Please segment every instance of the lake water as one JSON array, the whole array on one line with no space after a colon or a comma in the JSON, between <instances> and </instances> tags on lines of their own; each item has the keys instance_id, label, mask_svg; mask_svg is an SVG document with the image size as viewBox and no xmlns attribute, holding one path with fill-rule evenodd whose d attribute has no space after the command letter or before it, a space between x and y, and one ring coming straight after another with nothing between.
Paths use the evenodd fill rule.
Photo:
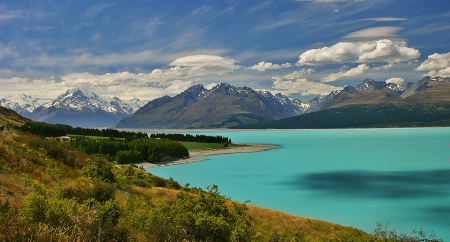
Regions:
<instances>
[{"instance_id":1,"label":"lake water","mask_svg":"<svg viewBox=\"0 0 450 242\"><path fill-rule=\"evenodd\" d=\"M374 231L377 222L387 222L398 232L410 232L415 228L422 228L428 231L434 231L438 237L450 241L450 128L408 128L406 129L360 129L338 130L285 130L263 131L219 131L201 134L226 136L232 139L233 143L258 143L279 145L279 148L263 152L209 156L207 161L148 169L152 173L165 178L172 177L182 185L189 183L191 187L205 188L209 185L218 184L220 193L238 201L251 200L250 204L282 211L290 214L318 219L358 228L370 233Z\"/></svg>"}]
</instances>

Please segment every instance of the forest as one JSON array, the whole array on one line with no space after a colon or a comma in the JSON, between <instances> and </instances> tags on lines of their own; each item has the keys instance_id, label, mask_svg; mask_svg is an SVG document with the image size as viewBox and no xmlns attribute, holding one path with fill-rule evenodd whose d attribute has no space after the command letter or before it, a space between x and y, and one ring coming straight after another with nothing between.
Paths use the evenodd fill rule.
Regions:
<instances>
[{"instance_id":1,"label":"forest","mask_svg":"<svg viewBox=\"0 0 450 242\"><path fill-rule=\"evenodd\" d=\"M61 124L51 124L42 122L28 121L22 125L16 128L20 131L27 132L45 137L56 137L65 136L69 134L85 136L97 136L119 138L123 138L127 140L137 139L142 138L147 138L148 136L145 132L140 132L122 131L110 128L104 129L85 128L77 127L73 127L69 125Z\"/></svg>"},{"instance_id":2,"label":"forest","mask_svg":"<svg viewBox=\"0 0 450 242\"><path fill-rule=\"evenodd\" d=\"M152 163L156 163L161 161L164 159L168 159L181 158L189 156L188 150L181 144L175 141L163 139L157 139L143 138L128 140L114 138L104 139L95 139L83 136L79 136L69 141L70 146L83 151L88 154L92 154L100 156L110 161L114 161L119 164L136 163L144 161Z\"/></svg>"},{"instance_id":3,"label":"forest","mask_svg":"<svg viewBox=\"0 0 450 242\"><path fill-rule=\"evenodd\" d=\"M181 144L175 141L164 139L150 139L146 133L141 132L121 131L113 129L105 129L101 130L97 129L81 128L80 127L74 128L68 125L42 123L29 121L17 129L22 131L46 137L57 137L69 135L73 137L68 140L69 145L74 148L85 152L105 158L106 160L120 164L137 163L145 161L152 163L156 163L166 159L177 159L189 156L188 150ZM106 139L99 137L107 137Z\"/></svg>"},{"instance_id":4,"label":"forest","mask_svg":"<svg viewBox=\"0 0 450 242\"><path fill-rule=\"evenodd\" d=\"M156 138L167 139L177 141L197 142L210 143L217 143L232 144L231 139L219 135L215 136L201 135L199 134L195 135L189 134L167 133L154 133L149 136L152 138Z\"/></svg>"}]
</instances>

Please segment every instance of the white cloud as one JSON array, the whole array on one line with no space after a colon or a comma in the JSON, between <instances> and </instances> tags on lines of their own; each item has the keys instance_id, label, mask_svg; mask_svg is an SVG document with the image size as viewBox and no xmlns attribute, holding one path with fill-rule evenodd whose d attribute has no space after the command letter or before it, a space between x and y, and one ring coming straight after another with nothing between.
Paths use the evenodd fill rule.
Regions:
<instances>
[{"instance_id":1,"label":"white cloud","mask_svg":"<svg viewBox=\"0 0 450 242\"><path fill-rule=\"evenodd\" d=\"M376 67L373 68L374 71L386 70L390 69L395 65L392 63L390 63L388 64Z\"/></svg>"},{"instance_id":2,"label":"white cloud","mask_svg":"<svg viewBox=\"0 0 450 242\"><path fill-rule=\"evenodd\" d=\"M270 69L279 69L292 67L292 65L291 63L279 64L274 64L271 62L262 61L257 64L253 66L249 67L249 69L257 70L260 71L264 71Z\"/></svg>"},{"instance_id":3,"label":"white cloud","mask_svg":"<svg viewBox=\"0 0 450 242\"><path fill-rule=\"evenodd\" d=\"M368 28L354 32L350 33L343 38L361 38L368 39L366 38L373 39L377 39L389 37L395 37L397 36L397 32L403 28L398 27L386 26L382 26L380 27L376 27Z\"/></svg>"},{"instance_id":4,"label":"white cloud","mask_svg":"<svg viewBox=\"0 0 450 242\"><path fill-rule=\"evenodd\" d=\"M304 68L304 69L287 74L282 76L278 76L272 77L273 81L273 88L276 92L280 92L286 95L293 94L310 95L326 95L333 91L337 90L342 88L319 82L310 81L303 76L308 75L314 72L314 69L307 68L309 69Z\"/></svg>"},{"instance_id":5,"label":"white cloud","mask_svg":"<svg viewBox=\"0 0 450 242\"><path fill-rule=\"evenodd\" d=\"M374 18L366 18L362 20L376 21L380 22L391 21L403 21L407 20L407 18L403 18L387 17L378 17Z\"/></svg>"},{"instance_id":6,"label":"white cloud","mask_svg":"<svg viewBox=\"0 0 450 242\"><path fill-rule=\"evenodd\" d=\"M299 56L299 60L296 64L300 66L305 65L322 65L334 63L353 62L357 62L361 63L368 62L384 62L393 63L414 60L420 56L420 52L416 49L407 47L406 41L394 41L387 39L383 39L381 40L373 41L351 42L340 42L329 47L324 47L320 49L313 49L306 51Z\"/></svg>"},{"instance_id":7,"label":"white cloud","mask_svg":"<svg viewBox=\"0 0 450 242\"><path fill-rule=\"evenodd\" d=\"M332 82L342 77L351 77L360 75L366 72L369 68L370 67L365 64L361 64L356 67L345 71L341 71L337 73L332 73L322 79L323 82Z\"/></svg>"},{"instance_id":8,"label":"white cloud","mask_svg":"<svg viewBox=\"0 0 450 242\"><path fill-rule=\"evenodd\" d=\"M397 77L392 77L394 78L390 78L385 81L387 83L392 83L400 85L403 83L404 83L405 80L403 78Z\"/></svg>"},{"instance_id":9,"label":"white cloud","mask_svg":"<svg viewBox=\"0 0 450 242\"><path fill-rule=\"evenodd\" d=\"M343 88L322 83L310 81L305 78L303 78L292 80L288 80L277 77L273 82L273 89L286 95L298 93L304 96L309 95L326 95L333 91L338 90Z\"/></svg>"},{"instance_id":10,"label":"white cloud","mask_svg":"<svg viewBox=\"0 0 450 242\"><path fill-rule=\"evenodd\" d=\"M305 68L299 71L295 71L291 73L284 75L283 78L288 79L294 79L301 78L314 72L314 69L309 68L307 69Z\"/></svg>"},{"instance_id":11,"label":"white cloud","mask_svg":"<svg viewBox=\"0 0 450 242\"><path fill-rule=\"evenodd\" d=\"M0 60L1 60L12 57L14 58L18 56L20 55L16 52L14 47L10 45L6 46L5 46L0 43Z\"/></svg>"},{"instance_id":12,"label":"white cloud","mask_svg":"<svg viewBox=\"0 0 450 242\"><path fill-rule=\"evenodd\" d=\"M2 84L1 98L6 97L11 97L16 96L23 93L30 95L34 97L38 97L43 100L50 99L54 98L61 93L60 89L58 88L55 79L41 79L43 80L36 79L16 77L12 78L4 79L0 79L0 83Z\"/></svg>"},{"instance_id":13,"label":"white cloud","mask_svg":"<svg viewBox=\"0 0 450 242\"><path fill-rule=\"evenodd\" d=\"M429 55L427 59L416 68L417 71L428 71L425 75L432 76L440 76L445 77L450 76L450 52L449 52L441 54L437 53L430 55Z\"/></svg>"},{"instance_id":14,"label":"white cloud","mask_svg":"<svg viewBox=\"0 0 450 242\"><path fill-rule=\"evenodd\" d=\"M63 90L76 87L83 87L91 90L100 95L115 96L125 99L131 99L137 97L144 100L150 100L165 95L175 95L186 89L193 84L193 79L183 78L184 74L177 71L178 68L172 68L165 70L156 69L149 73L140 73L136 74L127 72L112 73L108 73L101 75L96 75L89 73L73 73L61 77L61 81L58 85L60 90Z\"/></svg>"},{"instance_id":15,"label":"white cloud","mask_svg":"<svg viewBox=\"0 0 450 242\"><path fill-rule=\"evenodd\" d=\"M316 3L323 3L340 2L362 2L366 0L296 0L302 2L302 1L306 1Z\"/></svg>"},{"instance_id":16,"label":"white cloud","mask_svg":"<svg viewBox=\"0 0 450 242\"><path fill-rule=\"evenodd\" d=\"M194 15L199 14L203 14L209 12L211 9L211 7L206 5L204 5L196 9L191 12Z\"/></svg>"},{"instance_id":17,"label":"white cloud","mask_svg":"<svg viewBox=\"0 0 450 242\"><path fill-rule=\"evenodd\" d=\"M220 56L212 55L191 55L187 56L176 59L168 65L172 66L186 68L192 73L195 71L195 76L212 75L221 75L235 70L240 68L236 63L237 61L233 59Z\"/></svg>"},{"instance_id":18,"label":"white cloud","mask_svg":"<svg viewBox=\"0 0 450 242\"><path fill-rule=\"evenodd\" d=\"M235 60L219 56L205 55L197 55L195 56L187 56L176 59L170 64L172 67L165 69L155 69L149 73L134 73L126 72L108 73L100 75L93 74L88 72L67 74L59 77L57 81L53 79L47 80L33 80L26 78L22 78L0 79L1 85L11 93L7 96L12 96L23 93L44 99L52 99L71 88L85 88L91 90L99 95L110 96L115 96L124 99L131 99L137 97L143 100L151 100L166 95L175 95L183 91L196 83L200 83L201 79L224 74L239 68L236 64ZM43 94L42 90L47 90Z\"/></svg>"}]
</instances>

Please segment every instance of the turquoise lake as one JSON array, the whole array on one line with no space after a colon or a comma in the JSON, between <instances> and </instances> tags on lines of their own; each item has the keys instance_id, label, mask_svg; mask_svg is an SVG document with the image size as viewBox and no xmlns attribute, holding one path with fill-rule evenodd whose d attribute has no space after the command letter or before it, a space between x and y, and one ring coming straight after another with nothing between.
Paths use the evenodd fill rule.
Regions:
<instances>
[{"instance_id":1,"label":"turquoise lake","mask_svg":"<svg viewBox=\"0 0 450 242\"><path fill-rule=\"evenodd\" d=\"M209 185L218 184L220 193L237 201L251 200L250 204L282 211L290 214L318 219L358 228L370 233L374 231L377 222L386 222L398 232L410 233L413 229L418 228L435 232L437 237L446 241L450 240L450 128L403 128L396 129L304 130L240 131L211 131L201 134L225 136L231 138L233 143L257 143L278 145L279 148L262 152L208 156L206 161L148 169L150 173L166 178L172 177L182 185L189 183L191 187L205 188Z\"/></svg>"}]
</instances>

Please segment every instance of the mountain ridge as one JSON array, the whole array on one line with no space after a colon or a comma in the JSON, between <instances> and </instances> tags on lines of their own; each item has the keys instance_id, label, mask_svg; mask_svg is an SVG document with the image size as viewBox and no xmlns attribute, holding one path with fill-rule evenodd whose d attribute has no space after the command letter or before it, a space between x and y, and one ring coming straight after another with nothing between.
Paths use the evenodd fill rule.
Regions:
<instances>
[{"instance_id":1,"label":"mountain ridge","mask_svg":"<svg viewBox=\"0 0 450 242\"><path fill-rule=\"evenodd\" d=\"M12 98L0 98L0 104L15 111L25 117L38 121L67 124L74 126L101 128L105 127L128 128L224 128L283 119L328 109L341 108L350 105L378 105L389 103L394 105L415 102L435 102L450 101L450 78L434 77L425 77L419 81L405 85L375 81L368 78L355 87L348 86L340 90L336 90L325 96L319 96L305 103L297 99L290 98L279 93L273 94L268 91L256 91L249 87L235 87L229 84L221 83L207 90L202 84L192 86L174 97L164 96L150 101L144 105L139 99L124 101L116 97L101 97L91 91L78 88L69 89L54 100L47 102L22 94Z\"/></svg>"},{"instance_id":2,"label":"mountain ridge","mask_svg":"<svg viewBox=\"0 0 450 242\"><path fill-rule=\"evenodd\" d=\"M201 83L191 87L173 97L166 96L152 100L131 116L120 121L116 127L119 128L222 128L243 123L253 123L270 120L283 118L304 113L309 107L309 105L302 103L298 100L292 99L280 94L273 95L272 93L265 91L256 91L248 87L235 87L225 83L221 83L208 90Z\"/></svg>"},{"instance_id":3,"label":"mountain ridge","mask_svg":"<svg viewBox=\"0 0 450 242\"><path fill-rule=\"evenodd\" d=\"M257 124L252 124L233 127L234 128L261 129L274 128L279 129L283 128L290 129L317 128L321 129L332 128L354 128L409 127L446 126L450 126L450 78L432 77L426 77L415 83L411 83L403 87L382 82L377 82L367 79L356 87L349 86L340 91L328 100L328 101L322 108L317 111L284 119Z\"/></svg>"}]
</instances>

